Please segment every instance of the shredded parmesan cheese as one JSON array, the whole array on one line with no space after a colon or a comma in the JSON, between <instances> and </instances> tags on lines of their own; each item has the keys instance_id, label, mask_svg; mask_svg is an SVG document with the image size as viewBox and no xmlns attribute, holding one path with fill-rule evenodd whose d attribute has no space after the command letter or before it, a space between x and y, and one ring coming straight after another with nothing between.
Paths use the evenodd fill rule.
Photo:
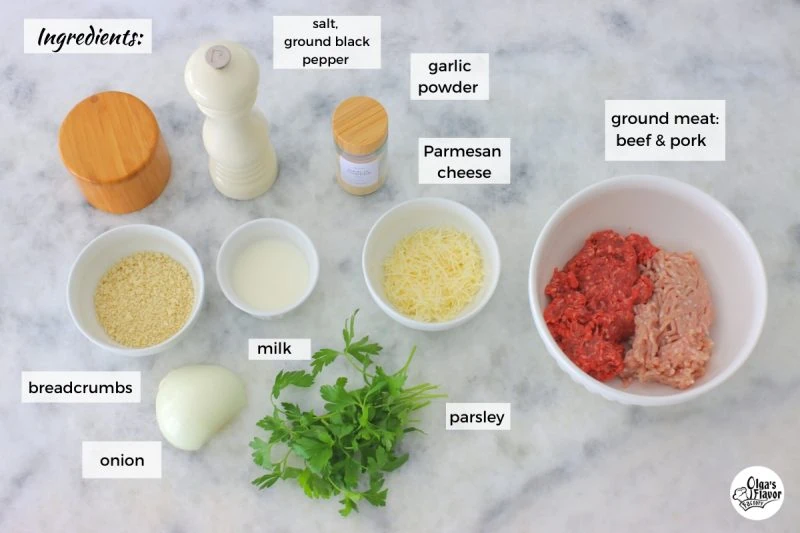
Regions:
<instances>
[{"instance_id":1,"label":"shredded parmesan cheese","mask_svg":"<svg viewBox=\"0 0 800 533\"><path fill-rule=\"evenodd\" d=\"M478 246L469 235L451 228L429 228L414 232L400 241L384 264L384 289L389 302L401 313L416 320L427 322L442 322L454 318L471 302L482 286L484 275L483 260Z\"/></svg>"}]
</instances>

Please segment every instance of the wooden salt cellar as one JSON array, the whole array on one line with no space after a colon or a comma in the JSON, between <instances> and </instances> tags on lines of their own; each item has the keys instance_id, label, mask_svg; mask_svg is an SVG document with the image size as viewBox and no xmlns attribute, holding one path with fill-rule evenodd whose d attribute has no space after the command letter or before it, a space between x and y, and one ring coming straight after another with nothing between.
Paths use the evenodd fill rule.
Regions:
<instances>
[{"instance_id":1,"label":"wooden salt cellar","mask_svg":"<svg viewBox=\"0 0 800 533\"><path fill-rule=\"evenodd\" d=\"M154 115L147 105L133 95L122 92L111 91L96 94L78 103L69 113L62 123L59 133L59 148L63 163L74 177L83 194L91 205L104 211L120 214L140 210L154 201L165 188L171 174L171 159Z\"/></svg>"}]
</instances>

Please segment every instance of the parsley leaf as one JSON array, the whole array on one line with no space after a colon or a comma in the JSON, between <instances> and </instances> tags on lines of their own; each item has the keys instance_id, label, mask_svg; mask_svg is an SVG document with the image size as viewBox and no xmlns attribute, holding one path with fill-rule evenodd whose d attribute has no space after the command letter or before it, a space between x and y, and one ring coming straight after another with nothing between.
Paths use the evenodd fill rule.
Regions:
<instances>
[{"instance_id":1,"label":"parsley leaf","mask_svg":"<svg viewBox=\"0 0 800 533\"><path fill-rule=\"evenodd\" d=\"M268 443L257 437L256 437L250 442L250 446L254 451L252 452L253 460L256 464L265 468L270 468L272 464L270 460L272 443Z\"/></svg>"},{"instance_id":2,"label":"parsley leaf","mask_svg":"<svg viewBox=\"0 0 800 533\"><path fill-rule=\"evenodd\" d=\"M312 363L313 375L316 376L326 366L332 363L341 354L338 351L326 348L318 351L312 356Z\"/></svg>"},{"instance_id":3,"label":"parsley leaf","mask_svg":"<svg viewBox=\"0 0 800 533\"><path fill-rule=\"evenodd\" d=\"M288 386L293 385L299 387L310 387L314 382L314 376L302 370L292 371L287 372L281 371L276 375L275 381L272 390L272 394L273 398L278 398L282 390Z\"/></svg>"}]
</instances>

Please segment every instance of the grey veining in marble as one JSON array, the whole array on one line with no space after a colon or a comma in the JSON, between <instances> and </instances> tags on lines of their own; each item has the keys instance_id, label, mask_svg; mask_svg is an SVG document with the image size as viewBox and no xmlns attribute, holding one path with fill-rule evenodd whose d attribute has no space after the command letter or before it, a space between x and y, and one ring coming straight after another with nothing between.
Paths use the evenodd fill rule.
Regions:
<instances>
[{"instance_id":1,"label":"grey veining in marble","mask_svg":"<svg viewBox=\"0 0 800 533\"><path fill-rule=\"evenodd\" d=\"M64 531L185 532L440 532L617 531L790 532L800 524L800 353L800 194L800 3L791 0L534 2L494 1L337 1L316 4L257 0L112 2L32 0L4 4L0 56L0 184L0 531L12 533ZM746 365L722 387L687 405L657 409L617 406L585 391L555 367L534 329L526 294L528 264L535 239L550 214L571 194L600 179L629 172L676 176L714 195L741 217L761 251L769 277L769 313L762 340ZM408 438L411 461L388 479L389 505L340 520L335 502L310 501L288 483L260 493L248 484L257 474L246 447L268 402L267 391L278 365L246 361L248 337L312 337L315 347L337 342L341 320L358 306L361 327L383 342L398 363L413 343L420 347L411 378L441 383L452 401L511 401L513 418L510 432L445 432L442 403L428 409L421 424L429 435ZM494 299L469 327L428 335L402 328L374 306L361 276L360 251L370 225L388 208L404 199L436 195L456 199L475 209L491 226L499 242L504 268ZM134 222L160 224L184 236L198 251L207 275L207 303L191 335L174 350L143 360L120 359L95 349L72 325L64 300L69 265L88 240L110 228ZM109 88L133 92L154 108L173 158L173 177L163 195L150 207L131 215L113 216L89 208L60 162L56 144L58 125L72 106L89 94ZM213 189L200 136L202 117L183 87L183 66L198 43L217 38L235 38L254 50L262 70L258 105L268 116L282 171L272 191L255 201L227 200ZM81 440L159 440L153 400L158 381L173 367L195 362L222 363L246 378L251 403L241 416L201 452L189 455L165 445L161 481L82 481ZM221 242L237 225L261 216L283 217L303 227L318 246L323 268L316 292L299 311L277 322L261 322L238 311L226 301L215 280L214 261ZM605 163L603 151L603 102L606 98L727 99L727 162L716 163ZM368 71L272 71L273 14L341 15L382 14L383 69ZM337 101L359 92L375 96L387 107L391 122L391 178L381 191L365 199L345 195L334 182L329 116ZM23 17L153 17L153 55L22 55ZM491 187L423 186L417 185L417 137L479 136L512 138L512 185ZM143 402L133 405L20 405L21 370L141 370ZM490 52L491 100L487 102L409 102L409 52ZM788 500L774 519L751 524L733 511L726 494L737 471L752 464L767 464L782 476Z\"/></svg>"}]
</instances>

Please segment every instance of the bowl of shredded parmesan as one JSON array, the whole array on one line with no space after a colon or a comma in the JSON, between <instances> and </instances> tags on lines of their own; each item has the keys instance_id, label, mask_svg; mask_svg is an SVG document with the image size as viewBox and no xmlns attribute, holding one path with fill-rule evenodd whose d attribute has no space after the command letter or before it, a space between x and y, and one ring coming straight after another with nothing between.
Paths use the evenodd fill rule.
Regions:
<instances>
[{"instance_id":1,"label":"bowl of shredded parmesan","mask_svg":"<svg viewBox=\"0 0 800 533\"><path fill-rule=\"evenodd\" d=\"M410 328L427 331L441 331L461 325L476 315L490 300L499 279L501 262L497 243L489 227L475 212L455 201L439 198L420 198L399 204L380 217L368 234L362 256L362 265L367 286L374 300L383 311L400 323Z\"/></svg>"}]
</instances>

